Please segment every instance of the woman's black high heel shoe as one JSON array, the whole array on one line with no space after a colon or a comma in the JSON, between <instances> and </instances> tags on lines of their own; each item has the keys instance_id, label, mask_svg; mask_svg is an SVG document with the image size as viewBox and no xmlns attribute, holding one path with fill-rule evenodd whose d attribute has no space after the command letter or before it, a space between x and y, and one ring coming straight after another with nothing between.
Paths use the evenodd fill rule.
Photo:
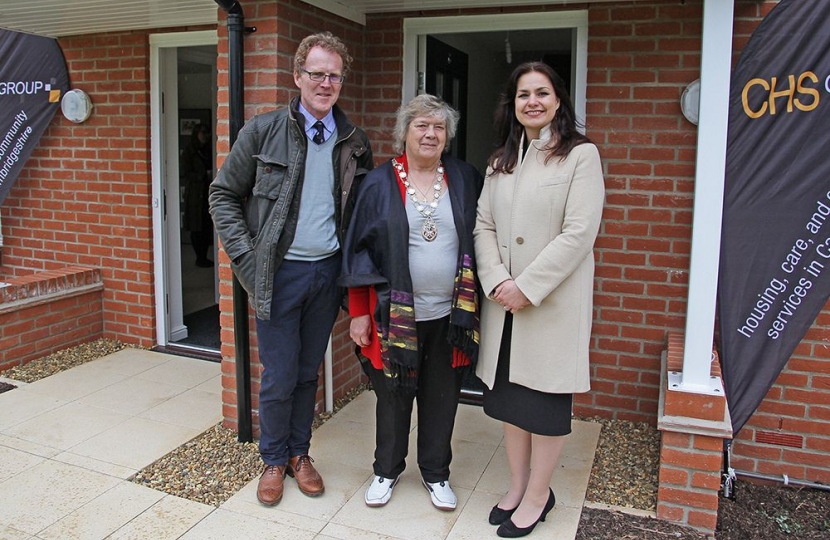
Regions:
<instances>
[{"instance_id":1,"label":"woman's black high heel shoe","mask_svg":"<svg viewBox=\"0 0 830 540\"><path fill-rule=\"evenodd\" d=\"M509 519L502 523L497 530L497 536L505 538L516 538L523 537L531 533L540 521L545 521L546 516L555 504L555 497L553 491L549 487L549 496L539 518L528 527L520 528L518 527Z\"/></svg>"},{"instance_id":2,"label":"woman's black high heel shoe","mask_svg":"<svg viewBox=\"0 0 830 540\"><path fill-rule=\"evenodd\" d=\"M511 518L517 507L509 510L501 509L497 503L491 510L488 520L491 525L500 525L507 520Z\"/></svg>"}]
</instances>

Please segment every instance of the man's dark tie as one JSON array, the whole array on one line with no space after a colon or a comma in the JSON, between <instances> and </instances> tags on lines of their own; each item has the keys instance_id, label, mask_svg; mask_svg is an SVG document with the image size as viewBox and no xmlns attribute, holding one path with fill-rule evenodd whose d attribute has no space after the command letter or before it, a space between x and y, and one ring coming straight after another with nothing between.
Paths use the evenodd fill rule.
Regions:
<instances>
[{"instance_id":1,"label":"man's dark tie","mask_svg":"<svg viewBox=\"0 0 830 540\"><path fill-rule=\"evenodd\" d=\"M324 124L319 119L313 126L316 130L316 132L312 139L314 143L318 144L323 144L324 140Z\"/></svg>"}]
</instances>

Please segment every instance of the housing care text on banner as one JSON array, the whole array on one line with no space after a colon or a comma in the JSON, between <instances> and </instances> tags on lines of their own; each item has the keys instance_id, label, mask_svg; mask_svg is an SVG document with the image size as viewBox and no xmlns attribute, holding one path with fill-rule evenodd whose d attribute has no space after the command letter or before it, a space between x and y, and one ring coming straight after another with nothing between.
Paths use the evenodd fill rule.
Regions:
<instances>
[{"instance_id":1,"label":"housing care text on banner","mask_svg":"<svg viewBox=\"0 0 830 540\"><path fill-rule=\"evenodd\" d=\"M719 346L733 432L737 434L762 401L830 296L830 46L830 1L782 0L759 25L741 56L731 81L722 239L718 290Z\"/></svg>"}]
</instances>

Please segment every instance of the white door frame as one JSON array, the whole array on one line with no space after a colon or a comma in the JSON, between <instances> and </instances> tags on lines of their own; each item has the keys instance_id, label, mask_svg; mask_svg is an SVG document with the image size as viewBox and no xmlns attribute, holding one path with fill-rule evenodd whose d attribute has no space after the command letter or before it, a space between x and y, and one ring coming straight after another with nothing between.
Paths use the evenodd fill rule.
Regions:
<instances>
[{"instance_id":1,"label":"white door frame","mask_svg":"<svg viewBox=\"0 0 830 540\"><path fill-rule=\"evenodd\" d=\"M419 37L430 34L546 29L571 28L576 30L575 41L573 45L575 53L571 76L574 86L572 98L577 118L584 121L586 109L588 39L588 10L583 10L551 12L510 14L409 18L404 19L403 82L402 103L407 103L417 94L418 84L418 72L424 67L419 65L419 57L423 58L423 53L419 54Z\"/></svg>"},{"instance_id":2,"label":"white door frame","mask_svg":"<svg viewBox=\"0 0 830 540\"><path fill-rule=\"evenodd\" d=\"M182 321L181 272L170 272L170 268L181 268L180 249L169 249L173 237L178 238L180 225L179 204L179 194L170 192L167 188L172 176L178 184L178 115L171 113L178 110L176 52L178 47L209 45L218 45L218 37L216 29L192 32L157 34L150 35L150 87L153 242L154 263L156 327L157 345L168 345L168 337L186 337L187 330ZM172 201L165 220L165 195L166 191L168 201Z\"/></svg>"}]
</instances>

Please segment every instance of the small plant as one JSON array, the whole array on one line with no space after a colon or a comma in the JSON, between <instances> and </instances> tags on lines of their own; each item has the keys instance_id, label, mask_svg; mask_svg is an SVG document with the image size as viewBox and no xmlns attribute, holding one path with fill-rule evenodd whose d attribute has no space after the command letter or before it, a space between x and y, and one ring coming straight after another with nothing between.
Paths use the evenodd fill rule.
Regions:
<instances>
[{"instance_id":1,"label":"small plant","mask_svg":"<svg viewBox=\"0 0 830 540\"><path fill-rule=\"evenodd\" d=\"M786 511L781 512L776 515L772 515L765 510L758 512L775 522L779 529L787 535L797 535L802 531L802 526L798 523L792 520Z\"/></svg>"}]
</instances>

